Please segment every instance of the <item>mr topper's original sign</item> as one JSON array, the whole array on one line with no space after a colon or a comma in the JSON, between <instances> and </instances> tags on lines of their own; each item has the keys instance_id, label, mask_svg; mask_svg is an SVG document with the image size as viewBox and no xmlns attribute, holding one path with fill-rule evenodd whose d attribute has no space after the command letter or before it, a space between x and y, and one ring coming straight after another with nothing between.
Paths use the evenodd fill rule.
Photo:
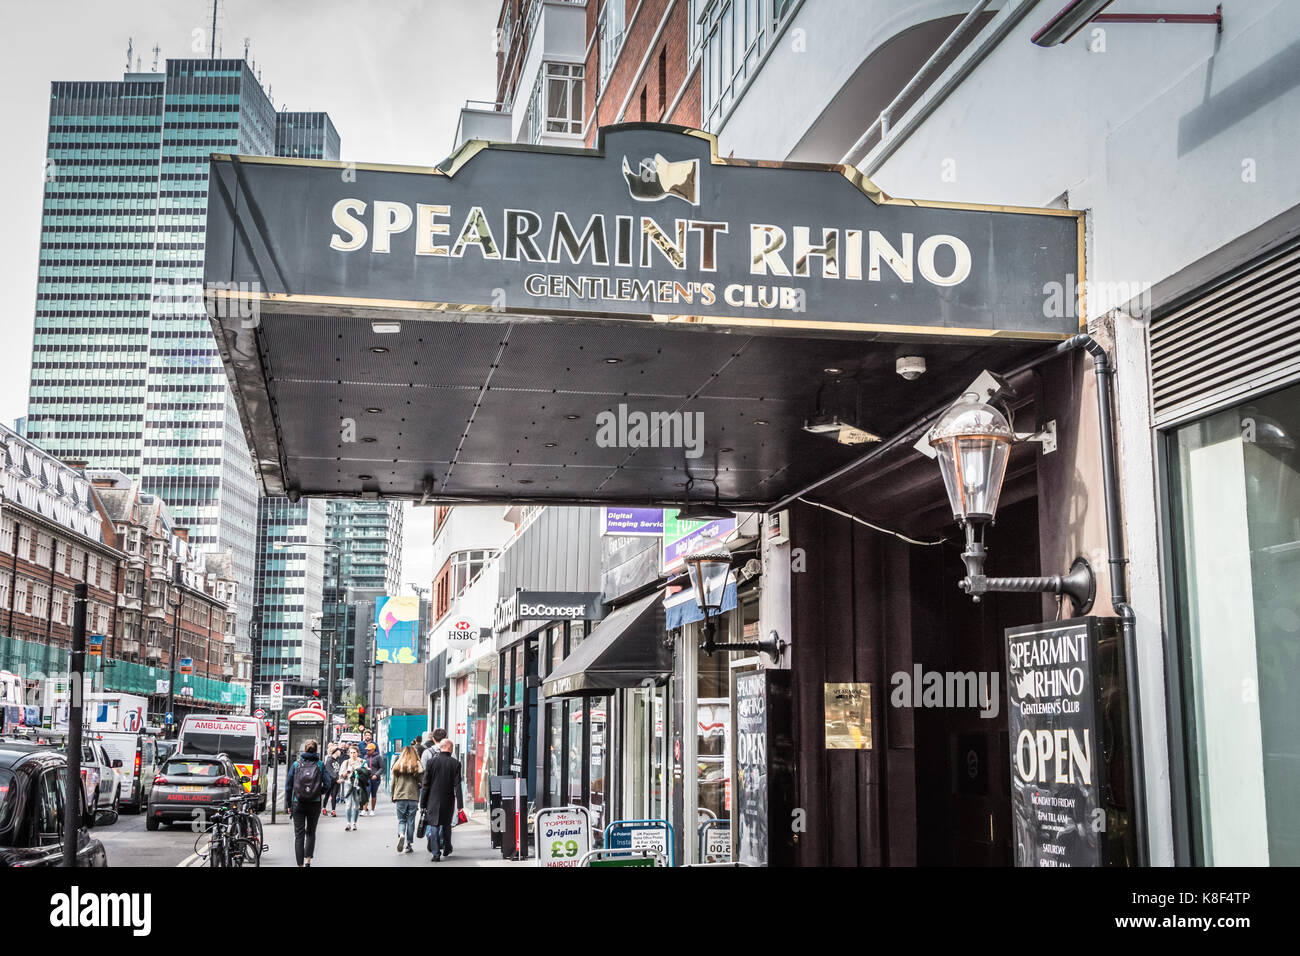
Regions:
<instances>
[{"instance_id":1,"label":"mr topper's original sign","mask_svg":"<svg viewBox=\"0 0 1300 956\"><path fill-rule=\"evenodd\" d=\"M439 170L243 157L214 158L205 275L208 287L319 302L457 311L668 319L870 330L882 333L1059 337L1078 331L1082 317L1046 307L1052 289L1073 288L1080 280L1079 214L1070 211L971 207L891 200L845 168L718 159L712 136L671 127L636 125L604 128L597 150L555 152L503 144L468 143Z\"/></svg>"}]
</instances>

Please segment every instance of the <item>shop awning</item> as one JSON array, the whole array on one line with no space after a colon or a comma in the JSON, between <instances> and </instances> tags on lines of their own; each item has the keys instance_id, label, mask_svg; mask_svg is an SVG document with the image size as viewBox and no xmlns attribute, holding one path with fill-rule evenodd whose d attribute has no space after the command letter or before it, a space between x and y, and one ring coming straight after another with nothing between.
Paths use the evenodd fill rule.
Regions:
<instances>
[{"instance_id":1,"label":"shop awning","mask_svg":"<svg viewBox=\"0 0 1300 956\"><path fill-rule=\"evenodd\" d=\"M743 509L767 508L861 456L864 447L826 436L826 421L854 424L859 437L892 435L967 385L981 370L1011 367L1082 327L1071 290L1082 287L1081 212L925 202L890 198L849 168L722 158L709 135L668 126L602 127L597 149L550 151L510 144L468 143L441 167L421 169L261 157L215 156L209 194L204 297L256 469L268 495L403 498L446 503L674 505L689 494ZM925 374L906 379L895 372L900 356L924 358Z\"/></svg>"},{"instance_id":2,"label":"shop awning","mask_svg":"<svg viewBox=\"0 0 1300 956\"><path fill-rule=\"evenodd\" d=\"M543 682L543 690L547 697L597 694L640 685L647 679L659 682L672 671L671 651L664 644L664 611L661 593L657 592L610 613L587 637Z\"/></svg>"}]
</instances>

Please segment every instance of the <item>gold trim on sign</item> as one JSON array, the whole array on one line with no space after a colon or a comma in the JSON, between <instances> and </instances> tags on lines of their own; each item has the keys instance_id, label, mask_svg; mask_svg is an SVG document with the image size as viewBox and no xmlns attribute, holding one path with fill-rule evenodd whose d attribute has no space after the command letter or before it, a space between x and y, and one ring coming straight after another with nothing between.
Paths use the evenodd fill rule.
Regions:
<instances>
[{"instance_id":1,"label":"gold trim on sign","mask_svg":"<svg viewBox=\"0 0 1300 956\"><path fill-rule=\"evenodd\" d=\"M488 305L473 305L444 302L338 297L309 294L250 293L247 298L289 306L357 307L375 311L394 310L456 314L492 314L501 316L503 321L528 317L589 319L666 324L705 325L833 331L866 331L894 334L1030 341L1063 341L1073 333L1034 332L1003 329L985 329L861 322L827 322L776 317L741 317L651 313L614 313L606 311L546 310L537 309L521 310L498 309ZM214 298L225 293L206 290L204 298Z\"/></svg>"},{"instance_id":2,"label":"gold trim on sign","mask_svg":"<svg viewBox=\"0 0 1300 956\"><path fill-rule=\"evenodd\" d=\"M836 164L745 159L719 156L717 137L707 131L665 123L625 123L599 127L596 148L554 147L482 140L467 140L437 167L409 166L279 157L237 155L238 161L247 164L264 164L390 172L419 173L452 177L482 151L489 149L502 151L605 158L604 139L608 134L630 130L648 130L696 137L708 141L711 165L720 166L799 170L838 173L855 186L876 205L908 205L913 207L993 212L1075 218L1082 220L1083 211L1004 205L936 201L891 197L854 167ZM232 154L212 153L213 161L231 161Z\"/></svg>"}]
</instances>

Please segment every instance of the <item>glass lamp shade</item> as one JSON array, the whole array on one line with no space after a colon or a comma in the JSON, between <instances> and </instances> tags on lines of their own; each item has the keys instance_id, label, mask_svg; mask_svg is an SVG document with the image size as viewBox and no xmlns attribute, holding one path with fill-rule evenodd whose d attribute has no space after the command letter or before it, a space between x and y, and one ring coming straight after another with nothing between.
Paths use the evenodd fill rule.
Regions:
<instances>
[{"instance_id":1,"label":"glass lamp shade","mask_svg":"<svg viewBox=\"0 0 1300 956\"><path fill-rule=\"evenodd\" d=\"M702 612L712 615L720 612L731 568L731 555L725 552L693 555L685 559L698 606Z\"/></svg>"},{"instance_id":2,"label":"glass lamp shade","mask_svg":"<svg viewBox=\"0 0 1300 956\"><path fill-rule=\"evenodd\" d=\"M995 515L1014 433L1004 415L971 393L948 409L930 434L930 443L935 449L955 519L961 522L991 522Z\"/></svg>"}]
</instances>

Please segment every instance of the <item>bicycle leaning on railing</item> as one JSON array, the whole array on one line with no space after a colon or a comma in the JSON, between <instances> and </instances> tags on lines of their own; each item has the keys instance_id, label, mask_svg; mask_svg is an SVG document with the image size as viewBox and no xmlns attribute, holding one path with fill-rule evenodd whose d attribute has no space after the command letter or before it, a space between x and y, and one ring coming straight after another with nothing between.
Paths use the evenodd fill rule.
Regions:
<instances>
[{"instance_id":1,"label":"bicycle leaning on railing","mask_svg":"<svg viewBox=\"0 0 1300 956\"><path fill-rule=\"evenodd\" d=\"M259 817L249 809L251 794L216 806L209 817L209 826L196 838L195 853L210 867L260 867L260 857L265 848L262 825Z\"/></svg>"}]
</instances>

